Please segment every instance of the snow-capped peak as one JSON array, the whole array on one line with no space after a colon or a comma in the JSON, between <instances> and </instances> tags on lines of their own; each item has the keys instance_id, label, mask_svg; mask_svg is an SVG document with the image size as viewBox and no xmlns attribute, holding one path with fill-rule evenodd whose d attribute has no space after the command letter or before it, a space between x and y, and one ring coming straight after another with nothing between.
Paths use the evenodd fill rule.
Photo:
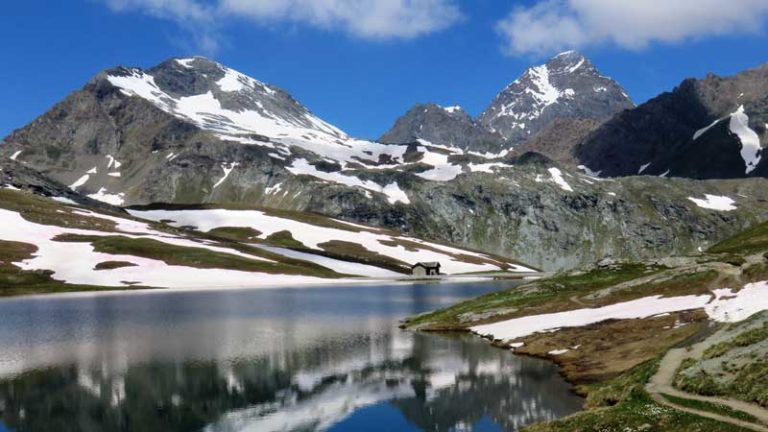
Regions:
<instances>
[{"instance_id":1,"label":"snow-capped peak","mask_svg":"<svg viewBox=\"0 0 768 432\"><path fill-rule=\"evenodd\" d=\"M150 70L135 68L120 68L107 72L106 79L126 96L136 96L147 100L163 111L193 123L202 129L211 131L226 139L247 140L247 136L255 134L272 138L298 138L330 141L349 138L344 132L320 119L286 93L274 87L218 63L202 57L172 59Z\"/></svg>"},{"instance_id":2,"label":"snow-capped peak","mask_svg":"<svg viewBox=\"0 0 768 432\"><path fill-rule=\"evenodd\" d=\"M463 110L461 106L455 105L454 106L442 107L445 111L451 114L454 114L458 112L462 112Z\"/></svg>"},{"instance_id":3,"label":"snow-capped peak","mask_svg":"<svg viewBox=\"0 0 768 432\"><path fill-rule=\"evenodd\" d=\"M528 68L522 75L506 87L480 116L479 121L489 129L500 133L512 143L522 142L556 119L561 118L594 119L602 120L611 116L617 112L633 106L623 90L616 82L600 74L588 59L576 51L567 51L557 55L544 64Z\"/></svg>"}]
</instances>

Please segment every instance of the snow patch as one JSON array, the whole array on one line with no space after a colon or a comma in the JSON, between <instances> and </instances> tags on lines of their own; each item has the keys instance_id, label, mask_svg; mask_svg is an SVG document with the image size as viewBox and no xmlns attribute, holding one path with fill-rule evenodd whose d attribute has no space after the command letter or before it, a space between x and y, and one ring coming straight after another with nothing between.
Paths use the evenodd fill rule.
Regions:
<instances>
[{"instance_id":1,"label":"snow patch","mask_svg":"<svg viewBox=\"0 0 768 432\"><path fill-rule=\"evenodd\" d=\"M23 152L23 150L19 150L14 153L10 157L11 160L15 161L19 155Z\"/></svg>"},{"instance_id":2,"label":"snow patch","mask_svg":"<svg viewBox=\"0 0 768 432\"><path fill-rule=\"evenodd\" d=\"M761 153L762 149L759 137L756 132L748 127L749 118L745 112L743 104L737 111L731 115L730 125L729 125L731 132L738 136L742 144L741 155L746 165L746 169L745 173L748 174L756 168L761 159Z\"/></svg>"},{"instance_id":3,"label":"snow patch","mask_svg":"<svg viewBox=\"0 0 768 432\"><path fill-rule=\"evenodd\" d=\"M389 235L374 229L338 221L355 229L351 231L314 225L291 219L269 215L263 212L254 210L241 210L211 209L209 210L195 210L173 211L167 210L131 211L131 215L152 220L172 220L174 226L194 226L203 232L222 227L250 227L261 232L260 239L280 231L290 231L295 239L310 249L321 249L320 244L333 240L359 244L370 251L394 258L406 263L413 263L423 261L435 261L440 262L445 273L463 273L487 271L500 271L501 263L483 254L429 242L410 237ZM475 263L456 260L452 255L469 255L483 260L485 263ZM397 240L412 242L422 246L416 251L397 244ZM518 272L526 272L531 271L523 266L512 266L511 271Z\"/></svg>"},{"instance_id":4,"label":"snow patch","mask_svg":"<svg viewBox=\"0 0 768 432\"><path fill-rule=\"evenodd\" d=\"M90 177L90 175L89 174L85 174L68 187L69 188L76 191L77 189L87 183Z\"/></svg>"},{"instance_id":5,"label":"snow patch","mask_svg":"<svg viewBox=\"0 0 768 432\"><path fill-rule=\"evenodd\" d=\"M239 163L235 162L234 163L226 164L222 164L221 167L222 168L224 172L224 176L220 179L213 185L213 189L215 189L225 182L224 181L228 178L230 174L234 169L235 167L239 166Z\"/></svg>"},{"instance_id":6,"label":"snow patch","mask_svg":"<svg viewBox=\"0 0 768 432\"><path fill-rule=\"evenodd\" d=\"M548 169L549 172L553 181L562 189L569 192L573 192L573 188L564 180L563 174L561 170L553 167Z\"/></svg>"},{"instance_id":7,"label":"snow patch","mask_svg":"<svg viewBox=\"0 0 768 432\"><path fill-rule=\"evenodd\" d=\"M653 162L649 162L649 163L643 165L639 168L638 173L638 174L642 174L651 164Z\"/></svg>"},{"instance_id":8,"label":"snow patch","mask_svg":"<svg viewBox=\"0 0 768 432\"><path fill-rule=\"evenodd\" d=\"M693 202L699 207L712 210L723 211L732 211L737 209L734 200L729 197L705 194L705 199L700 199L689 197L687 199Z\"/></svg>"},{"instance_id":9,"label":"snow patch","mask_svg":"<svg viewBox=\"0 0 768 432\"><path fill-rule=\"evenodd\" d=\"M124 202L124 198L125 194L123 193L112 194L108 193L107 188L101 187L97 193L88 195L89 198L106 203L111 205L118 206L122 206Z\"/></svg>"},{"instance_id":10,"label":"snow patch","mask_svg":"<svg viewBox=\"0 0 768 432\"><path fill-rule=\"evenodd\" d=\"M305 159L296 159L291 166L285 168L292 173L298 175L308 175L323 180L347 185L353 187L358 187L375 192L386 194L389 203L394 204L399 201L405 204L409 204L410 200L405 193L396 182L391 183L385 186L382 186L372 181L366 180L361 180L360 178L343 174L339 172L325 172L319 170Z\"/></svg>"},{"instance_id":11,"label":"snow patch","mask_svg":"<svg viewBox=\"0 0 768 432\"><path fill-rule=\"evenodd\" d=\"M707 295L664 298L654 296L592 309L581 309L564 312L523 317L480 326L472 327L471 330L479 335L491 337L497 340L512 340L538 333L560 328L580 327L612 319L633 319L646 318L664 313L703 308L709 303L711 296Z\"/></svg>"}]
</instances>

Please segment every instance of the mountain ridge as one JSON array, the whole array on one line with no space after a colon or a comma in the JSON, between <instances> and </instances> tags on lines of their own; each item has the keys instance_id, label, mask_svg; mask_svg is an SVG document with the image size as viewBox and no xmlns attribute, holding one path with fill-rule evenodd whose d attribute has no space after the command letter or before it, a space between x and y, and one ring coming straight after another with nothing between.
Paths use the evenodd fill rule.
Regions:
<instances>
[{"instance_id":1,"label":"mountain ridge","mask_svg":"<svg viewBox=\"0 0 768 432\"><path fill-rule=\"evenodd\" d=\"M484 111L475 118L468 115L456 116L435 104L418 104L396 120L391 129L383 134L380 140L384 142L407 143L419 138L439 144L450 144L466 150L501 155L522 144L533 139L555 121L565 120L602 122L620 111L634 106L623 88L615 81L602 75L588 58L575 51L568 51L552 57L547 63L528 68L516 79L499 92Z\"/></svg>"}]
</instances>

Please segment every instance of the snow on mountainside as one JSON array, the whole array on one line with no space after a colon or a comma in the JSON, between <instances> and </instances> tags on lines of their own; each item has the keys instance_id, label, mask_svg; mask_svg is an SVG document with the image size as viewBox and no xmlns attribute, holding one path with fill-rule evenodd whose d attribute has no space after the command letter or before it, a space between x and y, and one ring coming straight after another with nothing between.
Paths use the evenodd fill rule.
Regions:
<instances>
[{"instance_id":1,"label":"snow on mountainside","mask_svg":"<svg viewBox=\"0 0 768 432\"><path fill-rule=\"evenodd\" d=\"M362 277L392 279L408 274L413 263L424 259L442 262L444 274L493 271L529 272L533 270L504 258L429 242L387 231L296 212L242 211L208 209L196 211L136 211L134 215L161 220L172 219L186 230L174 229L164 223L153 223L124 214L86 208L66 199L48 199L25 192L0 188L0 284L5 289L20 288L27 289L56 287L61 290L100 287L128 288L133 287L179 288L258 287L279 285L320 284ZM190 224L210 233L203 235L189 229Z\"/></svg>"},{"instance_id":2,"label":"snow on mountainside","mask_svg":"<svg viewBox=\"0 0 768 432\"><path fill-rule=\"evenodd\" d=\"M503 90L479 117L479 122L492 131L499 133L512 144L518 144L535 135L553 121L559 119L604 120L623 110L634 106L624 90L613 80L600 74L588 59L573 50L555 56L545 64L530 68L520 77Z\"/></svg>"},{"instance_id":3,"label":"snow on mountainside","mask_svg":"<svg viewBox=\"0 0 768 432\"><path fill-rule=\"evenodd\" d=\"M286 172L296 177L309 176L315 180L365 191L366 197L382 194L390 204L411 202L394 176L375 175L382 171L410 173L415 164L422 164L415 174L423 179L448 181L462 172L472 172L474 167L463 158L465 150L449 145L436 145L423 141L410 145L390 145L353 138L319 118L285 92L213 61L200 57L169 60L148 70L120 67L101 73L84 88L48 113L49 120L34 123L8 137L1 151L13 151L13 156L34 167L51 173L54 178L91 197L115 205L126 205L177 200L179 184L175 177L147 185L146 176L169 176L162 166L198 167L196 197L183 202L201 202L209 200L206 195L226 194L227 187L270 159L273 169L263 168L259 172ZM71 136L58 134L48 126L61 121L69 122L64 128L72 130ZM439 110L446 115L469 117L457 107ZM474 161L481 165L494 161L476 154ZM277 187L276 183L265 185L262 193ZM147 103L166 115L153 114ZM373 171L373 175L361 175L361 170ZM261 182L251 181L255 189ZM165 188L157 192L146 189Z\"/></svg>"},{"instance_id":4,"label":"snow on mountainside","mask_svg":"<svg viewBox=\"0 0 768 432\"><path fill-rule=\"evenodd\" d=\"M334 252L334 241L338 247L344 244L351 245L362 250L361 256L372 254L381 256L400 262L403 268L420 261L433 261L442 263L441 271L449 274L504 270L516 272L529 272L533 270L500 258L425 241L359 225L329 219L324 226L256 210L202 209L188 209L186 210L131 210L131 214L140 218L158 221L164 221L178 227L191 227L204 232L220 229L249 228L261 232L253 238L267 238L281 232L290 232L293 239L298 242L297 247L317 251ZM305 259L322 264L308 254L303 254ZM270 248L270 252L280 249Z\"/></svg>"},{"instance_id":5,"label":"snow on mountainside","mask_svg":"<svg viewBox=\"0 0 768 432\"><path fill-rule=\"evenodd\" d=\"M201 57L185 59L176 59L145 72L136 68L122 68L108 73L107 80L128 95L144 98L162 110L191 122L203 129L211 131L225 138L239 140L245 143L258 143L258 139L250 138L248 134L257 134L273 138L306 140L310 139L331 142L348 139L344 132L318 118L284 92L234 70ZM188 89L179 89L163 84L171 79L168 75L189 77L205 84Z\"/></svg>"}]
</instances>

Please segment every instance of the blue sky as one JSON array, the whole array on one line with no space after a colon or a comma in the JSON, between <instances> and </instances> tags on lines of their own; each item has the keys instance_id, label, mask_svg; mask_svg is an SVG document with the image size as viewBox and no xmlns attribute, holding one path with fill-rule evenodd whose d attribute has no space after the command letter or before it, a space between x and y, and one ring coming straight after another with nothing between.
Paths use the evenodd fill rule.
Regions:
<instances>
[{"instance_id":1,"label":"blue sky","mask_svg":"<svg viewBox=\"0 0 768 432\"><path fill-rule=\"evenodd\" d=\"M515 79L525 68L563 50L575 47L588 55L603 73L617 79L638 103L672 88L686 77L700 77L709 72L731 74L768 61L768 3L764 0L732 0L725 9L719 0L639 0L618 2L611 0L135 0L26 0L6 3L0 21L3 61L0 71L0 136L34 119L101 70L118 65L150 67L169 57L203 54L254 77L286 89L318 115L354 135L373 139L389 128L395 119L418 101L462 106L476 116L506 84Z\"/></svg>"}]
</instances>

